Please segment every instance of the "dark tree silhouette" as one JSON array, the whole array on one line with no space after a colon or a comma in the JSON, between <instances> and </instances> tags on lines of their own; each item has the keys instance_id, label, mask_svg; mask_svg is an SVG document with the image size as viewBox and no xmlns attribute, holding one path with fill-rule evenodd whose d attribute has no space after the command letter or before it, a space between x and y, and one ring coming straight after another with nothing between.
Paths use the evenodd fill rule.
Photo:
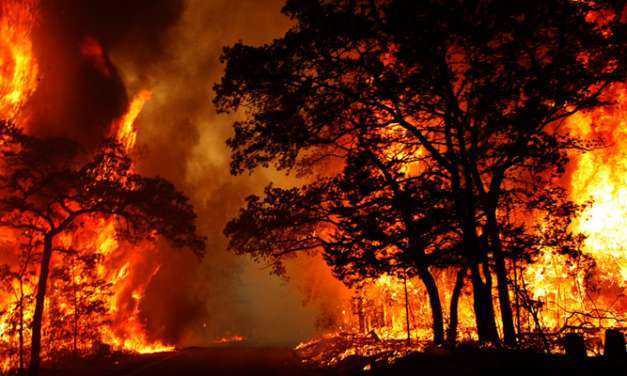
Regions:
<instances>
[{"instance_id":1,"label":"dark tree silhouette","mask_svg":"<svg viewBox=\"0 0 627 376\"><path fill-rule=\"evenodd\" d=\"M42 320L51 258L57 246L55 242L61 234L70 233L81 227L88 218L116 218L120 224L118 233L130 239L149 238L160 234L170 240L174 246L190 248L201 255L204 249L204 238L197 236L194 222L196 217L193 208L184 195L178 192L172 184L160 178L146 178L130 171L131 162L121 147L114 143L105 144L94 156L84 155L73 142L63 139L41 139L26 135L11 123L1 122L0 127L0 153L1 157L0 176L0 226L37 234L43 242L32 326L31 356L29 374L38 375L40 366L41 336Z\"/></svg>"},{"instance_id":2,"label":"dark tree silhouette","mask_svg":"<svg viewBox=\"0 0 627 376\"><path fill-rule=\"evenodd\" d=\"M446 182L462 237L462 249L472 285L477 329L481 342L499 343L492 296L492 271L496 276L500 311L505 344L516 344L508 284L506 256L501 233L504 227L498 212L509 196L504 193L518 184L517 176L532 168L539 172L565 159L565 150L581 145L560 129L560 122L574 113L606 104L599 98L607 85L625 79L624 23L620 22L624 1L529 1L512 3L493 0L362 1L356 0L289 0L283 10L295 23L291 30L271 44L255 47L239 43L225 49L222 59L227 63L224 78L216 87L215 104L220 111L246 110L247 118L234 124L235 135L227 142L232 151L232 172L236 174L271 164L280 169L313 172L312 165L335 160L339 165L365 150L376 154L382 150L373 135L387 134L422 154L427 168Z\"/></svg>"},{"instance_id":3,"label":"dark tree silhouette","mask_svg":"<svg viewBox=\"0 0 627 376\"><path fill-rule=\"evenodd\" d=\"M224 229L229 241L229 248L237 252L251 254L260 259L271 262L279 273L283 271L281 259L298 252L320 249L337 277L351 287L365 278L389 274L405 277L418 276L425 286L431 307L434 343L442 344L444 340L442 307L438 289L430 267L445 263L446 249L459 242L459 234L452 226L449 201L438 185L438 180L407 176L390 166L378 169L370 161L376 159L378 163L384 163L379 156L366 153L358 158L351 158L342 172L333 178L321 179L302 188L284 189L268 187L263 200L253 195L246 200L248 204ZM416 182L427 186L415 187Z\"/></svg>"}]
</instances>

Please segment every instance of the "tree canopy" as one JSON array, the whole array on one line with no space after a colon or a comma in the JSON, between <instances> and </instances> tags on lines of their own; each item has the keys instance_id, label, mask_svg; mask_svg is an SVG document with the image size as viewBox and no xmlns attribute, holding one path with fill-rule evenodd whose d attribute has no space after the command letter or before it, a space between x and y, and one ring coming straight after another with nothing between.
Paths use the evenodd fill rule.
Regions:
<instances>
[{"instance_id":1,"label":"tree canopy","mask_svg":"<svg viewBox=\"0 0 627 376\"><path fill-rule=\"evenodd\" d=\"M265 218L262 228L268 228L275 218L291 229L271 241L277 252L265 253L271 257L283 256L296 241L311 240L314 227L293 218L318 218L320 206L315 204L321 177L329 177L326 200L341 208L353 197L359 197L347 227L333 225L335 233L349 236L365 260L373 261L378 245L398 242L395 224L404 222L415 240L426 234L439 234L403 250L411 258L429 248L438 248L441 237L452 239L456 228L461 246L456 248L470 271L478 333L481 341L499 343L492 299L492 271L496 276L504 339L509 346L515 343L506 260L517 253L504 242L511 227L505 212L515 204L523 208L564 170L570 149L585 150L595 145L595 140L579 140L563 128L563 121L574 113L606 105L601 95L610 84L625 80L625 25L621 20L623 1L530 1L511 3L493 0L364 1L346 0L289 0L282 10L295 24L283 37L261 47L239 43L225 48L222 58L227 70L217 87L214 102L221 112L245 111L246 118L233 124L235 134L227 142L232 154L231 170L235 174L269 166L311 177L302 189L287 191L268 190L265 202L255 198L226 229L233 249L259 254L264 248L255 246L255 238L266 239L261 230L252 235L244 218ZM439 221L436 208L447 208L454 221ZM536 231L533 225L517 223L518 234ZM424 197L445 191L447 204ZM341 260L342 248L328 252L327 260ZM431 219L424 233L417 226L421 217ZM364 187L376 193L371 196L362 192ZM358 230L366 222L368 231ZM251 236L247 241L238 238L242 235Z\"/></svg>"},{"instance_id":2,"label":"tree canopy","mask_svg":"<svg viewBox=\"0 0 627 376\"><path fill-rule=\"evenodd\" d=\"M204 253L205 238L197 234L195 222L196 216L193 207L186 196L181 193L169 182L161 178L150 178L139 175L132 170L131 161L122 146L110 140L93 153L86 152L70 140L58 138L44 139L28 135L11 123L1 122L0 130L0 226L28 233L40 243L41 253L36 297L32 328L30 374L37 375L39 371L43 312L52 254L63 248L56 239L62 234L71 234L86 224L91 219L108 218L116 220L118 236L131 240L149 239L161 235L177 247L187 247L200 256Z\"/></svg>"}]
</instances>

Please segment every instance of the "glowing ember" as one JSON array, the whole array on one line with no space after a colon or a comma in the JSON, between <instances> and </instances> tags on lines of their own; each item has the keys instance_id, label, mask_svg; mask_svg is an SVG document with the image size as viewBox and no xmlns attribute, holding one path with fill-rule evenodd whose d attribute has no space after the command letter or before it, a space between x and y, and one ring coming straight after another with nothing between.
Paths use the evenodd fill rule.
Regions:
<instances>
[{"instance_id":1,"label":"glowing ember","mask_svg":"<svg viewBox=\"0 0 627 376\"><path fill-rule=\"evenodd\" d=\"M237 343L241 342L245 340L245 337L238 335L234 335L232 336L222 337L214 340L210 342L213 345L217 345L230 344Z\"/></svg>"}]
</instances>

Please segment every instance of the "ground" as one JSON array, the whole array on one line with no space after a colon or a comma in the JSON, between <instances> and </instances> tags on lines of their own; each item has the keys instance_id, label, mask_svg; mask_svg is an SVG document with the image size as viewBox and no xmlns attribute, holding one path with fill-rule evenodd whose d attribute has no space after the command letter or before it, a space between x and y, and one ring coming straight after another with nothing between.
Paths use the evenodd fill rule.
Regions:
<instances>
[{"instance_id":1,"label":"ground","mask_svg":"<svg viewBox=\"0 0 627 376\"><path fill-rule=\"evenodd\" d=\"M47 368L43 374L45 376L155 376L201 376L209 375L213 376L228 375L282 376L293 375L322 375L326 373L304 368L292 349L283 347L263 347L239 346L234 347L194 348L183 349L172 352L129 356L120 355L82 362L76 362L68 366L58 366L53 369Z\"/></svg>"},{"instance_id":2,"label":"ground","mask_svg":"<svg viewBox=\"0 0 627 376\"><path fill-rule=\"evenodd\" d=\"M260 376L271 375L275 376L300 375L310 376L343 375L378 375L382 376L405 375L445 376L449 375L466 376L495 374L505 376L522 375L531 376L552 375L582 375L603 376L626 375L625 360L610 362L602 358L592 358L578 363L563 357L524 353L479 352L414 354L402 359L392 366L386 365L369 364L369 360L362 358L349 358L332 370L316 370L303 366L292 349L284 347L256 347L242 346L207 348L189 348L166 353L139 355L118 355L82 362L72 362L70 366L45 369L43 376L192 376L249 375Z\"/></svg>"}]
</instances>

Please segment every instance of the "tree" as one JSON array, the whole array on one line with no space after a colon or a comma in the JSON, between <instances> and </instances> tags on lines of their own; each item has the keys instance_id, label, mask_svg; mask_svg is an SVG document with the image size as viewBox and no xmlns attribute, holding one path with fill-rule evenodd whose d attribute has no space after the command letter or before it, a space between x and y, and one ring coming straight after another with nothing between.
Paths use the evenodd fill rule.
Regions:
<instances>
[{"instance_id":1,"label":"tree","mask_svg":"<svg viewBox=\"0 0 627 376\"><path fill-rule=\"evenodd\" d=\"M351 287L365 278L389 274L405 277L418 276L426 288L432 313L433 339L436 344L444 344L444 334L442 309L438 288L429 268L443 261L446 245L455 241L457 235L444 223L448 220L446 200L440 197L437 180L423 181L399 173L393 180L389 169L373 170L363 163L375 156L364 156L361 162L352 160L343 172L332 179L322 179L300 188L282 189L270 186L266 188L264 200L254 195L247 199L247 205L224 229L229 241L229 248L239 253L250 253L256 258L271 262L280 274L283 270L281 259L298 252L321 249L325 259L340 280ZM417 190L411 185L416 181L431 185ZM422 193L422 197L413 197L407 192Z\"/></svg>"},{"instance_id":2,"label":"tree","mask_svg":"<svg viewBox=\"0 0 627 376\"><path fill-rule=\"evenodd\" d=\"M30 375L37 375L40 367L41 335L42 320L51 259L58 247L57 240L60 235L73 232L91 218L115 218L120 224L118 233L131 239L148 238L161 235L170 240L174 246L190 248L201 255L204 249L204 238L197 235L194 223L196 216L187 198L176 190L172 184L160 178L147 178L130 171L131 164L122 147L112 142L107 143L93 156L82 153L77 145L66 139L41 139L26 135L11 123L1 122L0 127L0 154L2 158L0 173L0 226L35 233L42 242L42 248L32 328Z\"/></svg>"},{"instance_id":3,"label":"tree","mask_svg":"<svg viewBox=\"0 0 627 376\"><path fill-rule=\"evenodd\" d=\"M280 169L312 172L312 165L332 161L341 165L365 148L376 155L380 144L358 143L359 137L386 134L399 145L414 146L432 175L440 176L447 186L462 239L462 251L472 284L477 329L481 342L499 343L492 296L492 271L495 275L505 344L516 344L509 292L509 282L499 211L524 170L550 168L566 158L566 150L581 145L559 127L561 121L574 113L604 105L600 97L607 85L625 79L622 13L624 1L530 1L513 4L494 0L365 1L353 0L289 0L283 10L296 25L283 37L263 46L252 47L239 43L224 49L225 74L216 88L215 105L224 112L246 109L247 118L234 124L235 135L227 141L232 153L232 172L236 174L271 164Z\"/></svg>"},{"instance_id":4,"label":"tree","mask_svg":"<svg viewBox=\"0 0 627 376\"><path fill-rule=\"evenodd\" d=\"M90 249L84 250L71 250L63 250L63 261L62 266L53 268L51 275L50 316L50 333L61 342L61 348L70 349L74 357L78 357L80 352L79 344L93 345L99 340L100 328L110 322L107 315L109 307L106 306L107 299L111 294L111 283L98 277L96 269L103 261L104 256L96 251ZM58 302L64 302L60 307Z\"/></svg>"},{"instance_id":5,"label":"tree","mask_svg":"<svg viewBox=\"0 0 627 376\"><path fill-rule=\"evenodd\" d=\"M25 231L19 235L17 261L14 265L0 265L0 282L2 282L2 287L12 295L15 303L13 307L8 307L11 311L8 321L11 325L9 335L17 333L18 338L17 351L18 374L23 375L25 371L25 338L27 323L25 312L26 307L31 303L33 297L29 287L32 286L32 281L35 276L34 265L37 261L38 255L36 251L41 244L30 231ZM15 246L15 244L11 244L8 246Z\"/></svg>"}]
</instances>

